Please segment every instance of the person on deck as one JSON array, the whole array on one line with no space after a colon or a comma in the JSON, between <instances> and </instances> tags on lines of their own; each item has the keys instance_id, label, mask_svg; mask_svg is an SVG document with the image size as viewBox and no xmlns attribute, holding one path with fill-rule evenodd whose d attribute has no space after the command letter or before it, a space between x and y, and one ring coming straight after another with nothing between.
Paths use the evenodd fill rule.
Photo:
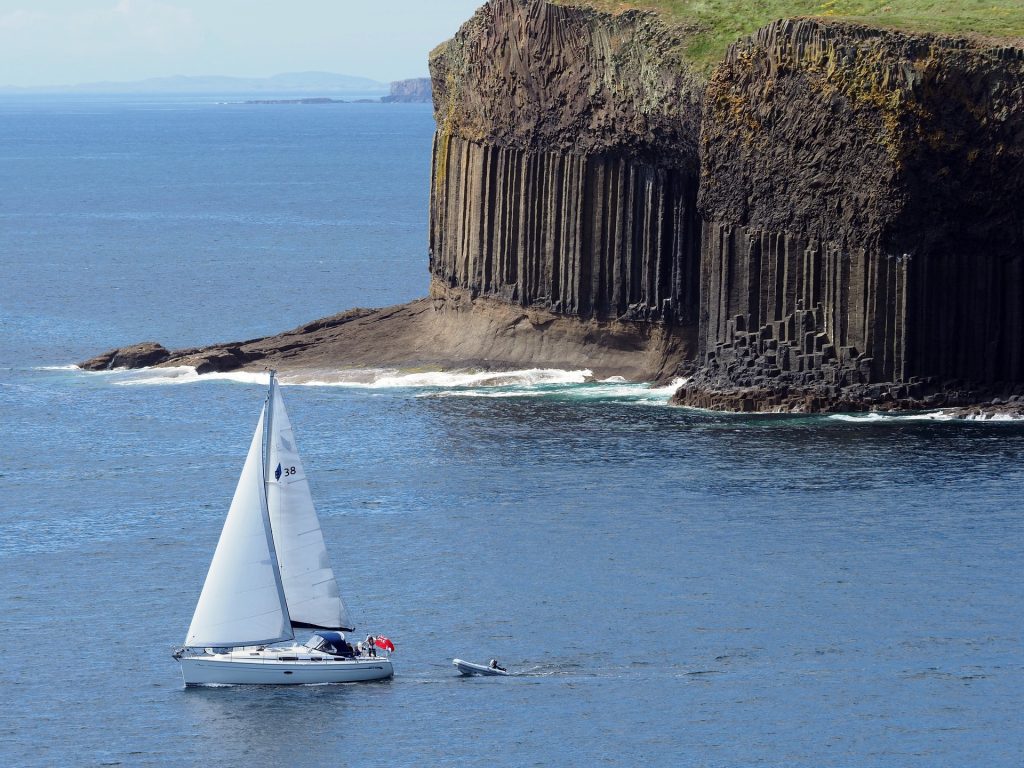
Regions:
<instances>
[{"instance_id":1,"label":"person on deck","mask_svg":"<svg viewBox=\"0 0 1024 768\"><path fill-rule=\"evenodd\" d=\"M498 665L497 659L491 659L489 663L489 668L499 671L507 671L506 669Z\"/></svg>"},{"instance_id":2,"label":"person on deck","mask_svg":"<svg viewBox=\"0 0 1024 768\"><path fill-rule=\"evenodd\" d=\"M364 645L366 649L366 654L372 657L376 657L376 647L375 642L376 638L369 634L366 638Z\"/></svg>"},{"instance_id":3,"label":"person on deck","mask_svg":"<svg viewBox=\"0 0 1024 768\"><path fill-rule=\"evenodd\" d=\"M339 656L351 658L355 656L355 651L352 645L345 640L344 634L341 634L340 641L336 645Z\"/></svg>"}]
</instances>

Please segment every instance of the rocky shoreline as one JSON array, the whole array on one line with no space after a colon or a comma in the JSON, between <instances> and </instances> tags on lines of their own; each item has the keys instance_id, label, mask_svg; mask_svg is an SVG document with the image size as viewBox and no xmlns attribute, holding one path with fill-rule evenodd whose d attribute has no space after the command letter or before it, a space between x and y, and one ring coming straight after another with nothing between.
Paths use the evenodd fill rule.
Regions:
<instances>
[{"instance_id":1,"label":"rocky shoreline","mask_svg":"<svg viewBox=\"0 0 1024 768\"><path fill-rule=\"evenodd\" d=\"M525 368L590 369L598 379L617 375L635 381L666 381L692 353L684 341L649 323L581 321L541 310L529 310L486 299L473 299L463 292L448 291L439 296L379 309L353 309L273 336L170 351L157 342L146 342L110 350L78 364L83 370L96 371L124 368L190 366L200 374L233 371L261 371L271 367L284 371L329 371L389 367L407 370L512 370Z\"/></svg>"},{"instance_id":2,"label":"rocky shoreline","mask_svg":"<svg viewBox=\"0 0 1024 768\"><path fill-rule=\"evenodd\" d=\"M331 374L393 367L401 370L504 371L526 368L589 369L595 378L618 376L631 380L665 384L686 368L687 353L666 336L651 336L642 329L619 324L592 324L583 333L579 323L545 313L504 317L504 329L494 326L494 307L479 303L466 314L451 316L431 298L380 309L353 309L274 336L170 351L158 342L144 342L113 349L77 364L82 370L96 371L187 366L201 374L274 369L288 373ZM826 414L875 412L893 414L940 410L945 418L972 420L1024 419L1024 385L1011 386L997 392L966 388L960 382L837 386L823 383L762 382L737 387L727 378L714 379L699 371L688 376L670 398L670 404L704 410L743 413Z\"/></svg>"},{"instance_id":3,"label":"rocky shoreline","mask_svg":"<svg viewBox=\"0 0 1024 768\"><path fill-rule=\"evenodd\" d=\"M738 387L726 380L712 381L699 374L690 379L673 394L670 402L677 405L715 411L810 414L857 413L903 413L940 410L948 415L960 418L992 419L1001 417L1024 418L1024 386L1019 385L996 391L965 388L959 383L873 384L838 387L834 385L793 385L777 382Z\"/></svg>"}]
</instances>

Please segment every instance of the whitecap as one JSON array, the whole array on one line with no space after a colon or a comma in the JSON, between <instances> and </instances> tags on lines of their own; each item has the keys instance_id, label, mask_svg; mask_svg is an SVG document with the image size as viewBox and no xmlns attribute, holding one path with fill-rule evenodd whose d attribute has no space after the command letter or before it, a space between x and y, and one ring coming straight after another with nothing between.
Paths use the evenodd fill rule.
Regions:
<instances>
[{"instance_id":1,"label":"whitecap","mask_svg":"<svg viewBox=\"0 0 1024 768\"><path fill-rule=\"evenodd\" d=\"M282 383L299 383L318 386L335 386L377 389L445 389L475 387L491 388L496 387L528 387L544 385L573 384L582 384L592 377L592 371L586 369L574 370L552 369L527 369L507 371L436 371L406 372L396 369L356 369L327 374L318 371L315 378L303 378L302 374L282 374Z\"/></svg>"},{"instance_id":2,"label":"whitecap","mask_svg":"<svg viewBox=\"0 0 1024 768\"><path fill-rule=\"evenodd\" d=\"M965 414L949 410L938 410L910 413L886 413L872 412L861 414L832 414L827 417L832 420L859 423L867 423L921 421L948 422L963 421L1012 422L1024 420L1022 416L1006 413L989 413Z\"/></svg>"},{"instance_id":3,"label":"whitecap","mask_svg":"<svg viewBox=\"0 0 1024 768\"><path fill-rule=\"evenodd\" d=\"M952 413L940 411L930 411L915 413L892 413L870 412L858 414L831 414L826 417L830 420L857 423L891 423L909 421L952 421L959 418Z\"/></svg>"},{"instance_id":4,"label":"whitecap","mask_svg":"<svg viewBox=\"0 0 1024 768\"><path fill-rule=\"evenodd\" d=\"M667 405L670 397L686 379L677 379L668 385L656 387L644 382L629 382L623 376L595 381L574 381L567 383L555 383L544 381L529 384L494 387L473 387L453 389L437 392L423 392L418 397L447 398L451 397L474 398L532 398L541 397L582 401L620 402L641 405Z\"/></svg>"},{"instance_id":5,"label":"whitecap","mask_svg":"<svg viewBox=\"0 0 1024 768\"><path fill-rule=\"evenodd\" d=\"M587 369L577 370L547 369L527 369L518 371L495 372L449 372L399 373L389 376L383 376L375 381L372 386L384 388L428 388L533 386L563 384L582 384L592 377L592 371Z\"/></svg>"},{"instance_id":6,"label":"whitecap","mask_svg":"<svg viewBox=\"0 0 1024 768\"><path fill-rule=\"evenodd\" d=\"M334 371L287 371L277 374L281 386L339 387L372 390L417 390L415 397L522 398L542 397L591 401L608 401L647 405L666 405L672 394L688 379L678 378L666 385L656 386L641 382L631 382L621 375L595 381L590 369L535 368L506 371L405 371L394 368L365 368ZM225 381L253 385L265 385L266 372L240 371L198 374L194 367L178 366L112 370L85 373L109 378L111 384L119 386L166 386L211 381Z\"/></svg>"},{"instance_id":7,"label":"whitecap","mask_svg":"<svg viewBox=\"0 0 1024 768\"><path fill-rule=\"evenodd\" d=\"M954 421L961 418L952 412L939 410L940 411L930 411L917 413L903 414L894 414L888 417L895 420L910 421Z\"/></svg>"},{"instance_id":8,"label":"whitecap","mask_svg":"<svg viewBox=\"0 0 1024 768\"><path fill-rule=\"evenodd\" d=\"M650 387L649 390L652 394L656 393L659 397L663 395L669 398L678 389L689 381L689 377L680 377L672 380L669 384L658 387Z\"/></svg>"},{"instance_id":9,"label":"whitecap","mask_svg":"<svg viewBox=\"0 0 1024 768\"><path fill-rule=\"evenodd\" d=\"M870 412L862 414L846 414L842 413L829 415L827 418L831 420L857 423L876 422L892 419L893 417L884 415L876 412Z\"/></svg>"},{"instance_id":10,"label":"whitecap","mask_svg":"<svg viewBox=\"0 0 1024 768\"><path fill-rule=\"evenodd\" d=\"M126 369L98 372L112 376L112 384L119 386L154 385L171 385L190 384L202 381L220 380L246 384L267 384L267 374L260 372L234 371L230 372L215 372L199 375L194 367L186 366L175 366L173 367Z\"/></svg>"},{"instance_id":11,"label":"whitecap","mask_svg":"<svg viewBox=\"0 0 1024 768\"><path fill-rule=\"evenodd\" d=\"M474 387L527 387L545 385L583 384L593 376L591 370L529 369L509 371L453 371L405 372L391 368L369 368L365 369L351 369L328 373L323 371L285 371L278 374L279 383L283 386L344 387L378 389L440 389ZM173 366L86 372L92 375L108 377L112 384L123 386L136 385L174 385L216 380L248 384L266 384L266 372L245 371L214 372L199 374L193 366Z\"/></svg>"},{"instance_id":12,"label":"whitecap","mask_svg":"<svg viewBox=\"0 0 1024 768\"><path fill-rule=\"evenodd\" d=\"M1013 414L1009 413L998 412L989 414L983 413L966 415L965 419L971 421L1000 422L1009 422L1024 421L1024 415Z\"/></svg>"}]
</instances>

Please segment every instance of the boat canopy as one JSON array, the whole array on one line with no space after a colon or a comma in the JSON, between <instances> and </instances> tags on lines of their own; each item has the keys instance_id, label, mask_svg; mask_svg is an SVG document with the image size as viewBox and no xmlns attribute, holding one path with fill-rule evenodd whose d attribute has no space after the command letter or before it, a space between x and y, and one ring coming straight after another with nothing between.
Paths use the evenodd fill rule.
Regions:
<instances>
[{"instance_id":1,"label":"boat canopy","mask_svg":"<svg viewBox=\"0 0 1024 768\"><path fill-rule=\"evenodd\" d=\"M305 643L306 647L312 650L321 651L333 655L342 655L342 649L345 641L343 633L331 631L321 631L313 634Z\"/></svg>"}]
</instances>

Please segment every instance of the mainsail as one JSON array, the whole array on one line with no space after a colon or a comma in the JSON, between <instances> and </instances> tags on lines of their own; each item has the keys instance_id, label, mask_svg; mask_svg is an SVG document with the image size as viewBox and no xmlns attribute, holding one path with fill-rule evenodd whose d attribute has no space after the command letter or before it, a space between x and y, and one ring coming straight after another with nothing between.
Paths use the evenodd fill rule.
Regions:
<instances>
[{"instance_id":1,"label":"mainsail","mask_svg":"<svg viewBox=\"0 0 1024 768\"><path fill-rule=\"evenodd\" d=\"M266 410L264 406L200 597L185 642L190 647L231 647L271 643L294 638L274 550L274 540L269 529L270 522L265 493L263 443Z\"/></svg>"},{"instance_id":2,"label":"mainsail","mask_svg":"<svg viewBox=\"0 0 1024 768\"><path fill-rule=\"evenodd\" d=\"M275 379L271 374L270 397L271 414L266 483L268 509L284 590L292 623L321 628L352 630L353 625L330 564L319 520L314 507L308 482L296 447L294 434Z\"/></svg>"}]
</instances>

